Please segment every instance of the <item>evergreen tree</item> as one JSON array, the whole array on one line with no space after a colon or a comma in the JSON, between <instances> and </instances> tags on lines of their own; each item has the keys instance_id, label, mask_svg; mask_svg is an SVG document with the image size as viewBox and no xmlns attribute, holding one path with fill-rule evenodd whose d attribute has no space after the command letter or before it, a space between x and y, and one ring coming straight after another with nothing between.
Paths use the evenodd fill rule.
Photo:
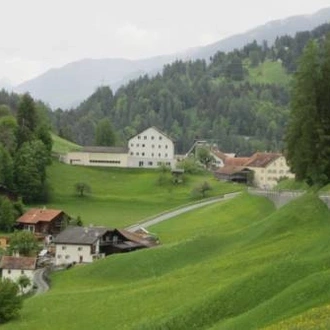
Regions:
<instances>
[{"instance_id":1,"label":"evergreen tree","mask_svg":"<svg viewBox=\"0 0 330 330\"><path fill-rule=\"evenodd\" d=\"M316 42L310 42L306 48L301 58L298 71L295 75L294 83L292 93L290 118L287 129L286 138L286 142L287 158L292 171L296 174L296 179L300 180L307 179L310 184L315 183L319 170L315 162L317 158L317 149L319 145L319 141L317 133L319 122L317 104L317 90L320 80L320 70L318 56L318 47Z\"/></svg>"},{"instance_id":2,"label":"evergreen tree","mask_svg":"<svg viewBox=\"0 0 330 330\"><path fill-rule=\"evenodd\" d=\"M321 70L321 76L320 83L318 87L318 117L320 121L317 132L319 141L319 145L315 147L317 147L318 156L317 163L321 173L322 173L321 181L328 182L330 181L330 34L328 34L323 51L322 55Z\"/></svg>"},{"instance_id":3,"label":"evergreen tree","mask_svg":"<svg viewBox=\"0 0 330 330\"><path fill-rule=\"evenodd\" d=\"M37 114L35 104L33 98L27 93L23 95L19 104L17 115L18 129L17 136L18 148L25 142L30 141L34 139L34 133L37 127Z\"/></svg>"},{"instance_id":4,"label":"evergreen tree","mask_svg":"<svg viewBox=\"0 0 330 330\"><path fill-rule=\"evenodd\" d=\"M104 118L98 122L96 129L96 137L95 139L96 145L101 146L111 146L115 145L116 138L115 135L114 130L109 119L108 118Z\"/></svg>"},{"instance_id":5,"label":"evergreen tree","mask_svg":"<svg viewBox=\"0 0 330 330\"><path fill-rule=\"evenodd\" d=\"M46 201L47 197L46 172L46 167L50 162L49 154L44 144L39 139L31 142L25 142L18 151L14 161L15 177L15 182L18 190L22 196L24 202Z\"/></svg>"}]
</instances>

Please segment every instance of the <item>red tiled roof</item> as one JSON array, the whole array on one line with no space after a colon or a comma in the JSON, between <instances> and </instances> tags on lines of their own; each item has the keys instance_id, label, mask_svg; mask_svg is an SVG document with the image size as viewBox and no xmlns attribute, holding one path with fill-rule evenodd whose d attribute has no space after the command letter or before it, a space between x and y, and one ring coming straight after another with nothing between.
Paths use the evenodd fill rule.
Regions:
<instances>
[{"instance_id":1,"label":"red tiled roof","mask_svg":"<svg viewBox=\"0 0 330 330\"><path fill-rule=\"evenodd\" d=\"M251 158L247 157L227 157L225 161L225 166L245 166L247 162L249 162Z\"/></svg>"},{"instance_id":2,"label":"red tiled roof","mask_svg":"<svg viewBox=\"0 0 330 330\"><path fill-rule=\"evenodd\" d=\"M265 167L272 162L278 158L282 156L282 154L278 153L256 153L251 157L250 161L245 164L245 166L252 167Z\"/></svg>"},{"instance_id":3,"label":"red tiled roof","mask_svg":"<svg viewBox=\"0 0 330 330\"><path fill-rule=\"evenodd\" d=\"M3 256L1 260L0 267L0 268L5 269L33 270L36 269L36 258L34 257L19 257L7 256Z\"/></svg>"},{"instance_id":4,"label":"red tiled roof","mask_svg":"<svg viewBox=\"0 0 330 330\"><path fill-rule=\"evenodd\" d=\"M63 212L62 210L48 209L37 209L33 208L35 209L31 209L25 213L19 218L18 217L17 222L22 223L36 224L37 223L41 221L46 222L50 222L55 218L61 213Z\"/></svg>"}]
</instances>

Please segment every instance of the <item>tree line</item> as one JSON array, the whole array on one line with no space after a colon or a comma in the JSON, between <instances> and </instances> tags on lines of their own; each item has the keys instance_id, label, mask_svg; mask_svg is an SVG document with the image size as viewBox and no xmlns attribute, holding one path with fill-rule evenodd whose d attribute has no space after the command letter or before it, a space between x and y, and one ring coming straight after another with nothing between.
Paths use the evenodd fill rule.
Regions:
<instances>
[{"instance_id":1,"label":"tree line","mask_svg":"<svg viewBox=\"0 0 330 330\"><path fill-rule=\"evenodd\" d=\"M2 188L14 195L20 196L23 203L42 202L47 201L48 195L48 187L46 177L46 167L51 163L51 158L52 140L50 130L48 108L39 102L35 102L29 94L19 95L12 93L8 93L2 90L0 94L0 184ZM0 231L10 231L16 218L23 212L22 203L18 201L14 202L4 197L0 198Z\"/></svg>"},{"instance_id":2,"label":"tree line","mask_svg":"<svg viewBox=\"0 0 330 330\"><path fill-rule=\"evenodd\" d=\"M255 41L240 49L228 53L218 52L208 61L203 60L189 61L177 61L164 67L161 73L151 76L146 75L132 81L118 89L115 93L107 86L99 87L94 94L76 108L66 111L57 108L52 114L52 121L55 131L61 136L82 145L124 145L131 136L150 126L156 126L163 130L175 140L177 152L182 153L187 151L195 139L208 139L227 152L235 152L240 155L247 155L257 150L282 150L284 146L283 138L289 115L289 88L279 83L275 84L251 83L250 70L267 61L275 61L283 65L289 75L296 70L297 61L308 41L312 39L322 39L327 31L330 31L330 25L326 24L310 32L297 33L295 37L285 36L276 39L274 45L269 47L266 41L260 45Z\"/></svg>"},{"instance_id":3,"label":"tree line","mask_svg":"<svg viewBox=\"0 0 330 330\"><path fill-rule=\"evenodd\" d=\"M298 180L304 180L311 185L323 185L330 182L330 33L325 40L313 40L309 42L299 62L299 66L294 78L294 82L292 92L290 118L286 136L286 152L290 165Z\"/></svg>"}]
</instances>

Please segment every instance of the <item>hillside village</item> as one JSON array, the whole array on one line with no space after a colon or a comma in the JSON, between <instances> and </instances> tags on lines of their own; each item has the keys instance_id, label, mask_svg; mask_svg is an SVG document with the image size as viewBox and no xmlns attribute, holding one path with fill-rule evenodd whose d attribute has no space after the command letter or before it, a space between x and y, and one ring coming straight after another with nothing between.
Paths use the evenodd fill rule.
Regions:
<instances>
[{"instance_id":1,"label":"hillside village","mask_svg":"<svg viewBox=\"0 0 330 330\"><path fill-rule=\"evenodd\" d=\"M163 165L173 169L180 167L180 162L187 158L191 157L198 158L198 150L202 148L206 148L212 157L211 164L209 164L212 168L216 177L221 180L244 183L248 183L257 187L271 189L277 184L279 180L284 178L293 179L294 175L291 171L283 154L279 153L263 153L257 152L249 157L235 157L235 153L224 153L219 150L217 146L211 145L206 141L196 140L185 155L181 155L175 154L175 142L171 138L156 127L150 127L130 139L125 148L111 147L85 147L80 151L70 152L64 155L60 156L60 160L67 164L74 165L131 168L157 168ZM253 177L252 181L248 182L249 172Z\"/></svg>"},{"instance_id":2,"label":"hillside village","mask_svg":"<svg viewBox=\"0 0 330 330\"><path fill-rule=\"evenodd\" d=\"M329 9L314 15L275 22L227 40L230 50L223 52L218 43L177 55L162 56L154 60L84 60L51 71L32 81L32 86L55 77L63 96L63 105L73 98L69 91L79 81L82 96L96 80L92 68L86 71L85 64L94 63L103 75L129 73L123 85L114 89L104 81L84 100L65 109L52 109L45 101L34 99L29 92L22 95L0 89L0 325L4 330L37 329L78 329L189 330L193 329L244 330L305 330L330 329L330 151L329 144L330 128L329 97L330 75L330 36ZM77 67L90 74L90 79L74 77ZM143 75L136 65L159 71ZM300 25L308 26L308 31L294 31ZM60 77L69 67L72 77ZM262 35L270 35L271 41L257 39ZM188 53L201 57L183 59ZM241 41L254 35L256 40ZM279 34L280 26L287 34ZM140 30L139 36L148 36Z\"/></svg>"}]
</instances>

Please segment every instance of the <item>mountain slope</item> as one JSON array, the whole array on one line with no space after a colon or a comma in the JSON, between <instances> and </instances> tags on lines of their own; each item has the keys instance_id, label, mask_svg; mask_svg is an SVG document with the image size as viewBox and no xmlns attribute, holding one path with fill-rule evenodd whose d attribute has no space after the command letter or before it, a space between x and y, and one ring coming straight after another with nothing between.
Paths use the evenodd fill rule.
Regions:
<instances>
[{"instance_id":1,"label":"mountain slope","mask_svg":"<svg viewBox=\"0 0 330 330\"><path fill-rule=\"evenodd\" d=\"M26 299L21 319L3 326L3 329L67 329L141 329L145 330L168 329L259 329L273 325L275 329L287 329L278 322L302 315L310 309L330 303L329 287L330 281L329 255L330 213L324 204L313 195L306 195L278 210L266 199L243 194L234 200L203 208L156 225L152 229L160 238L163 244L156 248L112 256L89 265L75 267L69 270L55 273L52 277L52 289L46 294ZM314 329L321 329L325 319L319 319L317 313L313 317ZM49 323L49 318L57 321ZM296 324L291 322L292 330Z\"/></svg>"},{"instance_id":2,"label":"mountain slope","mask_svg":"<svg viewBox=\"0 0 330 330\"><path fill-rule=\"evenodd\" d=\"M56 69L52 69L37 77L21 84L16 87L14 91L21 92L29 91L31 95L48 103L54 108L58 107L67 108L77 105L81 101L88 97L98 86L106 84L115 89L130 79L136 78L141 75L147 73L154 73L162 69L163 65L171 62L176 59L192 59L201 58L208 59L218 51L230 51L236 48L241 48L247 43L255 39L260 42L265 39L271 44L277 36L288 34L292 35L298 31L309 30L330 20L330 8L326 8L312 15L298 16L292 17L282 20L274 21L244 33L230 37L207 46L189 49L185 52L164 56L160 56L142 60L108 59L87 59L71 63Z\"/></svg>"}]
</instances>

